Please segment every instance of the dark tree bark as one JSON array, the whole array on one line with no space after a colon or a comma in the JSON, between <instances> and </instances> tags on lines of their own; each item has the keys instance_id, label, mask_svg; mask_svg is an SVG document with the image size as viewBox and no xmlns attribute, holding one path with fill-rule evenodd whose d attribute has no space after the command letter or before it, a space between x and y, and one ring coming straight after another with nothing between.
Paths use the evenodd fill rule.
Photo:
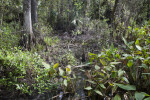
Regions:
<instances>
[{"instance_id":1,"label":"dark tree bark","mask_svg":"<svg viewBox=\"0 0 150 100\"><path fill-rule=\"evenodd\" d=\"M63 16L64 4L64 0L61 0L61 4L60 11L60 16Z\"/></svg>"},{"instance_id":2,"label":"dark tree bark","mask_svg":"<svg viewBox=\"0 0 150 100\"><path fill-rule=\"evenodd\" d=\"M119 2L119 0L115 0L115 4L112 11L111 18L111 24L113 28L114 31L116 27L114 20L115 22L115 14L118 2ZM114 39L112 38L113 36L113 30L110 35L111 39Z\"/></svg>"},{"instance_id":3,"label":"dark tree bark","mask_svg":"<svg viewBox=\"0 0 150 100\"><path fill-rule=\"evenodd\" d=\"M148 7L147 10L148 8L147 13L147 20L150 20L150 0L147 0Z\"/></svg>"},{"instance_id":4,"label":"dark tree bark","mask_svg":"<svg viewBox=\"0 0 150 100\"><path fill-rule=\"evenodd\" d=\"M32 23L33 25L38 22L37 7L37 0L31 0L31 13Z\"/></svg>"},{"instance_id":5,"label":"dark tree bark","mask_svg":"<svg viewBox=\"0 0 150 100\"><path fill-rule=\"evenodd\" d=\"M113 8L111 20L113 23L115 16L115 14L118 2L119 2L119 0L115 0L115 4Z\"/></svg>"}]
</instances>

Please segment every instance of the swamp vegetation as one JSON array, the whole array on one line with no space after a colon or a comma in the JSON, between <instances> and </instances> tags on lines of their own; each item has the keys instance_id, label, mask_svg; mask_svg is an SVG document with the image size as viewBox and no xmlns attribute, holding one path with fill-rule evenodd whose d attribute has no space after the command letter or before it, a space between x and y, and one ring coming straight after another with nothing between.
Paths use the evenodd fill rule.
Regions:
<instances>
[{"instance_id":1,"label":"swamp vegetation","mask_svg":"<svg viewBox=\"0 0 150 100\"><path fill-rule=\"evenodd\" d=\"M150 100L150 24L150 0L0 0L0 99L3 100Z\"/></svg>"}]
</instances>

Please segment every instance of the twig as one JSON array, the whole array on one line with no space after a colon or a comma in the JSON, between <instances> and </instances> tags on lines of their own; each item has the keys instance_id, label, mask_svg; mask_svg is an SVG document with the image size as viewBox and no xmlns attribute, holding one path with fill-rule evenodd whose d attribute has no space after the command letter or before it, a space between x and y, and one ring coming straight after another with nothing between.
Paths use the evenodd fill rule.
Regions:
<instances>
[{"instance_id":1,"label":"twig","mask_svg":"<svg viewBox=\"0 0 150 100\"><path fill-rule=\"evenodd\" d=\"M57 95L52 97L50 100L52 100L60 96L61 95L63 95L61 94L59 94ZM64 94L68 94L70 92L66 92L62 94L64 95Z\"/></svg>"},{"instance_id":2,"label":"twig","mask_svg":"<svg viewBox=\"0 0 150 100\"><path fill-rule=\"evenodd\" d=\"M79 66L74 66L73 69L78 68L85 67L89 65L77 65Z\"/></svg>"}]
</instances>

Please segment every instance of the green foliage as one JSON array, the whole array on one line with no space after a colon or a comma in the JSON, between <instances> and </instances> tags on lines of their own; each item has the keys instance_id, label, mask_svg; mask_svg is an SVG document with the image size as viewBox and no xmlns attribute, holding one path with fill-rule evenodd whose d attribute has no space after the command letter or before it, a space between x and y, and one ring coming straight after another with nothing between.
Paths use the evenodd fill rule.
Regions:
<instances>
[{"instance_id":1,"label":"green foliage","mask_svg":"<svg viewBox=\"0 0 150 100\"><path fill-rule=\"evenodd\" d=\"M19 35L20 37L19 33L15 33L15 30L11 24L9 25L5 24L7 25L3 25L5 26L1 27L0 32L0 49L4 48L7 49L12 49L10 48L18 46L18 43L20 39Z\"/></svg>"},{"instance_id":2,"label":"green foliage","mask_svg":"<svg viewBox=\"0 0 150 100\"><path fill-rule=\"evenodd\" d=\"M57 45L55 44L59 43L60 40L56 37L50 37L46 36L48 37L44 37L44 40L47 45L51 47L52 46Z\"/></svg>"},{"instance_id":3,"label":"green foliage","mask_svg":"<svg viewBox=\"0 0 150 100\"><path fill-rule=\"evenodd\" d=\"M0 50L0 64L1 72L2 76L0 76L0 87L6 87L6 89L8 89L12 91L16 90L20 90L23 92L21 93L26 93L30 94L37 91L40 93L42 93L46 91L46 90L50 90L53 88L51 87L55 85L58 83L55 83L49 82L49 75L46 73L48 72L46 68L43 68L43 66L42 62L44 62L41 58L37 53L32 54L32 53L25 51L27 52L24 52L16 48L13 50L9 51L5 49Z\"/></svg>"},{"instance_id":4,"label":"green foliage","mask_svg":"<svg viewBox=\"0 0 150 100\"><path fill-rule=\"evenodd\" d=\"M69 51L69 52L63 55L62 56L60 59L63 64L66 65L76 65L78 63L77 60L71 51Z\"/></svg>"},{"instance_id":5,"label":"green foliage","mask_svg":"<svg viewBox=\"0 0 150 100\"><path fill-rule=\"evenodd\" d=\"M145 28L139 29L144 31L135 31L138 33L136 33L137 35L133 41L129 42L124 38L123 38L126 48L127 46L126 51L123 51L114 47L113 44L111 45L109 49L105 49L99 54L97 54L89 53L89 61L95 65L95 69L93 68L87 76L91 76L93 78L89 79L93 82L87 86L92 88L87 88L85 89L89 91L96 90L101 91L103 96L112 91L111 94L113 94L120 90L119 89L119 88L124 90L127 92L124 92L125 94L132 95L132 93L135 93L135 96L136 100L142 100L146 95L144 94L149 93L150 89L150 88L146 88L150 85L149 76L150 70L148 69L149 67L149 53L150 55L149 46L149 31L148 33L146 29L145 31L146 25ZM119 94L118 96L117 94L115 97L116 100L120 98ZM101 87L100 84L103 84L107 89ZM147 93L140 92L142 93L140 93L136 92L139 91L143 91Z\"/></svg>"}]
</instances>

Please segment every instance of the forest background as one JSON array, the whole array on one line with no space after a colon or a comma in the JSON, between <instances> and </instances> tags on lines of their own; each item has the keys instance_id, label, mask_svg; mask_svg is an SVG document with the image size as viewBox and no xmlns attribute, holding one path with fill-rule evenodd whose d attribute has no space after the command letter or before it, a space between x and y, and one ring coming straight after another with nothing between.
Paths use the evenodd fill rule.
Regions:
<instances>
[{"instance_id":1,"label":"forest background","mask_svg":"<svg viewBox=\"0 0 150 100\"><path fill-rule=\"evenodd\" d=\"M87 100L99 100L103 99L110 100L150 100L150 68L149 70L150 62L150 0L1 0L0 3L0 99L32 99L41 100L54 99L65 100L69 99L76 100L80 99Z\"/></svg>"}]
</instances>

